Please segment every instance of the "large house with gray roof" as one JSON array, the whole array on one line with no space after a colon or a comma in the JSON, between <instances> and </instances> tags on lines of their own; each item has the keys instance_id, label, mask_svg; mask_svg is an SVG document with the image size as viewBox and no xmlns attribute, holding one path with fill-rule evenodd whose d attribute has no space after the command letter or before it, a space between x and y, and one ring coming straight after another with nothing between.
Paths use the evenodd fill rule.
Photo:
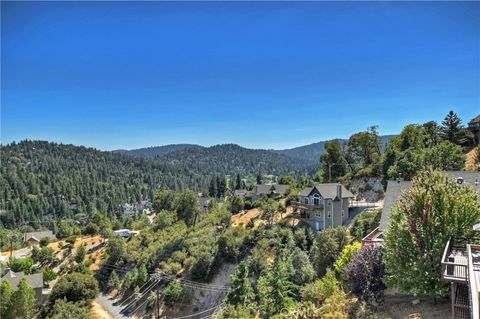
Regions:
<instances>
[{"instance_id":1,"label":"large house with gray roof","mask_svg":"<svg viewBox=\"0 0 480 319\"><path fill-rule=\"evenodd\" d=\"M7 281L13 289L17 289L21 279L25 278L28 285L34 290L37 304L41 304L43 301L43 275L41 272L35 274L25 275L24 272L14 272L7 268L3 273L1 279L0 277L0 282Z\"/></svg>"},{"instance_id":2,"label":"large house with gray roof","mask_svg":"<svg viewBox=\"0 0 480 319\"><path fill-rule=\"evenodd\" d=\"M341 184L337 183L327 183L325 184L318 184L314 186L303 189L299 195L299 202L293 202L292 205L296 208L304 222L317 231L335 227L343 225L348 218L349 206L349 201L355 196Z\"/></svg>"}]
</instances>

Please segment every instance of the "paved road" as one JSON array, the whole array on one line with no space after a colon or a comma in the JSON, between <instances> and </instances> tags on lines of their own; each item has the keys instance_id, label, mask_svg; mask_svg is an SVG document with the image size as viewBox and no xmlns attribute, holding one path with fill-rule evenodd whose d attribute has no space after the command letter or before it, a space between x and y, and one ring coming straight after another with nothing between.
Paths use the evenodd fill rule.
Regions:
<instances>
[{"instance_id":1,"label":"paved road","mask_svg":"<svg viewBox=\"0 0 480 319\"><path fill-rule=\"evenodd\" d=\"M113 304L117 302L117 300L113 299L113 300L108 296L103 294L99 294L99 296L94 300L98 303L106 310L112 315L112 318L119 319L128 319L132 318L120 313L123 307L118 306Z\"/></svg>"}]
</instances>

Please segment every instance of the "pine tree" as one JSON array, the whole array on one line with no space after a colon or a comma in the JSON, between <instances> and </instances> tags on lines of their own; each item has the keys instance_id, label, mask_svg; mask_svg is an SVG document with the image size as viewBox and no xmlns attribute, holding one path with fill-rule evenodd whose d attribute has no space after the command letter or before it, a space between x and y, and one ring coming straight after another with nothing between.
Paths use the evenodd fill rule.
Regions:
<instances>
[{"instance_id":1,"label":"pine tree","mask_svg":"<svg viewBox=\"0 0 480 319\"><path fill-rule=\"evenodd\" d=\"M212 197L216 198L217 196L217 188L216 179L217 178L213 177L212 178L209 185L209 196Z\"/></svg>"},{"instance_id":2,"label":"pine tree","mask_svg":"<svg viewBox=\"0 0 480 319\"><path fill-rule=\"evenodd\" d=\"M108 282L108 288L113 290L114 289L118 290L119 289L121 284L120 281L119 277L116 271L114 270L110 275Z\"/></svg>"},{"instance_id":3,"label":"pine tree","mask_svg":"<svg viewBox=\"0 0 480 319\"><path fill-rule=\"evenodd\" d=\"M256 183L258 184L262 184L262 175L259 173L258 172L256 179Z\"/></svg>"},{"instance_id":4,"label":"pine tree","mask_svg":"<svg viewBox=\"0 0 480 319\"><path fill-rule=\"evenodd\" d=\"M241 189L241 179L240 174L237 174L236 179L235 189Z\"/></svg>"},{"instance_id":5,"label":"pine tree","mask_svg":"<svg viewBox=\"0 0 480 319\"><path fill-rule=\"evenodd\" d=\"M461 120L455 112L450 111L447 115L442 122L441 131L443 139L455 144L460 144L461 131L463 126Z\"/></svg>"},{"instance_id":6,"label":"pine tree","mask_svg":"<svg viewBox=\"0 0 480 319\"><path fill-rule=\"evenodd\" d=\"M15 307L14 308L16 318L34 318L36 309L35 306L36 299L35 298L35 293L33 289L28 284L25 278L22 278L19 283L17 291L14 292L13 297Z\"/></svg>"},{"instance_id":7,"label":"pine tree","mask_svg":"<svg viewBox=\"0 0 480 319\"><path fill-rule=\"evenodd\" d=\"M249 270L248 265L244 260L238 266L235 272L232 277L232 286L227 296L227 300L228 304L237 305L242 304L246 304L254 300L255 296L251 283L249 279Z\"/></svg>"},{"instance_id":8,"label":"pine tree","mask_svg":"<svg viewBox=\"0 0 480 319\"><path fill-rule=\"evenodd\" d=\"M1 283L0 288L0 318L5 319L13 319L14 317L13 309L12 304L12 297L14 293L14 291L10 284L7 280L3 280Z\"/></svg>"}]
</instances>

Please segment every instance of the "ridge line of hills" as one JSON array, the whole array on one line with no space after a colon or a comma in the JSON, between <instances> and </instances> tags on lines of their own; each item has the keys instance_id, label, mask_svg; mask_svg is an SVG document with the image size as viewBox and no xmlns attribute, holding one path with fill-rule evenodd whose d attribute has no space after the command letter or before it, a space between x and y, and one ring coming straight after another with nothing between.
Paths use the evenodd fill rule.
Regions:
<instances>
[{"instance_id":1,"label":"ridge line of hills","mask_svg":"<svg viewBox=\"0 0 480 319\"><path fill-rule=\"evenodd\" d=\"M259 151L266 151L284 155L297 160L303 160L313 164L314 163L318 163L320 155L324 154L325 152L324 146L327 140L309 144L287 149L282 149L278 150L272 149L258 149L248 148L235 144L219 144L207 147L196 144L171 144L141 148L129 150L122 149L111 151L115 153L137 157L150 158L162 157L166 155L187 149L194 150L218 148L223 146L234 145L246 150ZM382 142L382 146L385 146L391 138L396 135L381 135ZM348 139L342 139L334 139L345 143Z\"/></svg>"}]
</instances>

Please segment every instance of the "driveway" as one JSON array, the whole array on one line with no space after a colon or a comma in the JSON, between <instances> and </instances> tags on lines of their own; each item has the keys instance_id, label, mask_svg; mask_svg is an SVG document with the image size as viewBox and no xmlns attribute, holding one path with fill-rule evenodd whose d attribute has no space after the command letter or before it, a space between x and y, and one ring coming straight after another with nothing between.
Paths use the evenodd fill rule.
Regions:
<instances>
[{"instance_id":1,"label":"driveway","mask_svg":"<svg viewBox=\"0 0 480 319\"><path fill-rule=\"evenodd\" d=\"M123 307L114 304L118 302L116 299L112 299L107 295L103 294L99 294L95 300L95 301L103 307L111 316L111 318L120 319L128 319L133 318L120 313L123 308Z\"/></svg>"}]
</instances>

